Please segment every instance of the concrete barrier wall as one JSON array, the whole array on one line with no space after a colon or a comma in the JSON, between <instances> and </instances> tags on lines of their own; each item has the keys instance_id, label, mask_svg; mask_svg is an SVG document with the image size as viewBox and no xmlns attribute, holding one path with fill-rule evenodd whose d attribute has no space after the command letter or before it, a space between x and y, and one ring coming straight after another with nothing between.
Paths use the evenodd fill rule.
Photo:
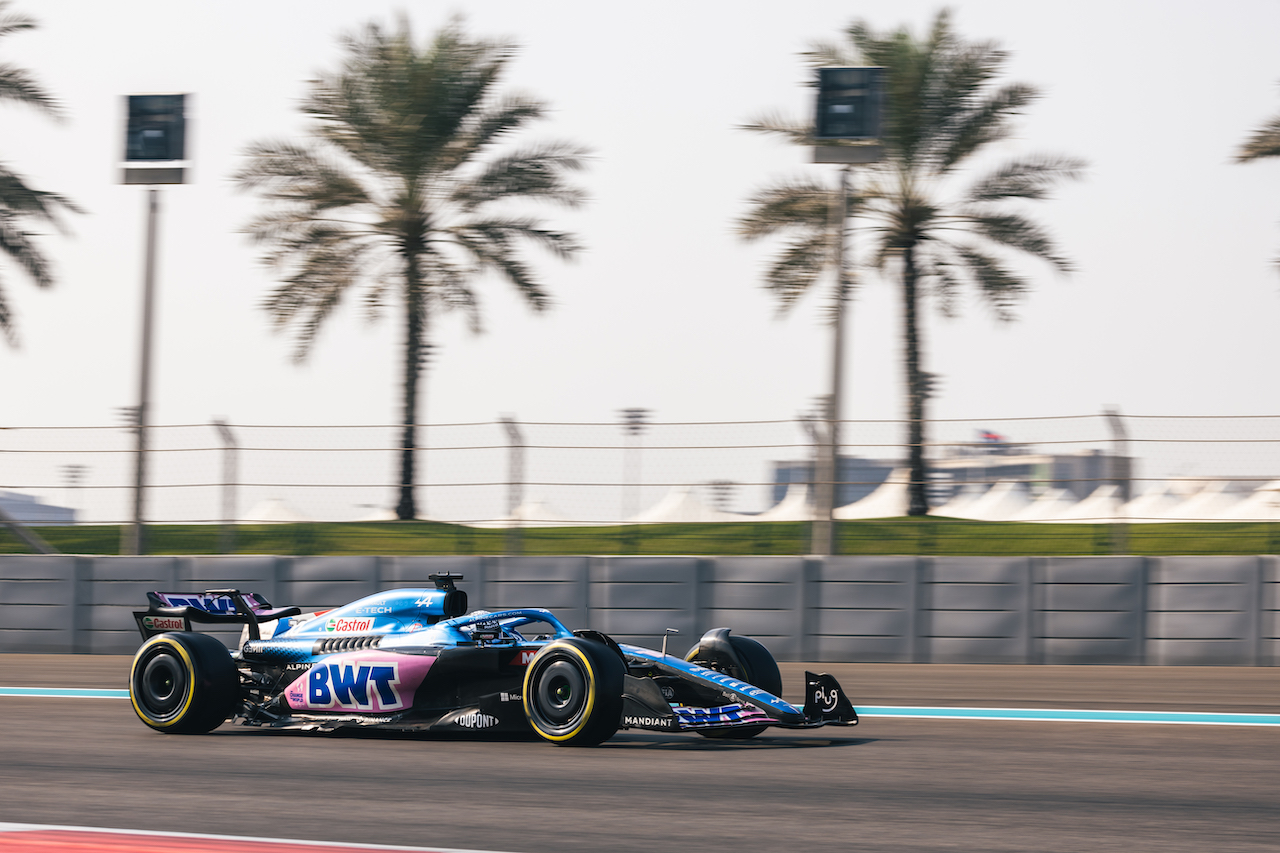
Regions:
<instances>
[{"instance_id":1,"label":"concrete barrier wall","mask_svg":"<svg viewBox=\"0 0 1280 853\"><path fill-rule=\"evenodd\" d=\"M707 629L722 626L763 641L780 660L839 662L1275 665L1280 655L1280 557L1081 557L1077 558L845 557L271 557L142 557L4 556L0 558L0 652L133 653L140 641L131 613L144 607L148 590L187 591L232 587L261 593L273 603L315 610L331 608L382 589L431 586L430 573L459 572L473 608L547 607L570 626L601 630L622 641L657 647L666 628L680 631L669 648L683 652ZM233 645L238 630L214 632Z\"/></svg>"},{"instance_id":2,"label":"concrete barrier wall","mask_svg":"<svg viewBox=\"0 0 1280 853\"><path fill-rule=\"evenodd\" d=\"M1156 662L1148 657L1147 625L1149 621L1147 577L1150 565L1159 561L1136 557L1109 558L1049 558L1032 565L1032 612L1040 615L1034 638L1032 656L1038 663L1059 664L1092 663L1132 664ZM1202 567L1207 576L1217 572L1216 563L1204 562Z\"/></svg>"}]
</instances>

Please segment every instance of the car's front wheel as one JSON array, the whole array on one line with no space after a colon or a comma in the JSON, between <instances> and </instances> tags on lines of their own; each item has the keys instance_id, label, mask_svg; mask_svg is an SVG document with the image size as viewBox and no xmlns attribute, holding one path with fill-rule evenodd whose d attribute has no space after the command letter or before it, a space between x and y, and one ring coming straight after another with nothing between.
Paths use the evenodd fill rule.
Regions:
<instances>
[{"instance_id":1,"label":"car's front wheel","mask_svg":"<svg viewBox=\"0 0 1280 853\"><path fill-rule=\"evenodd\" d=\"M523 685L523 705L529 723L539 736L557 745L594 746L610 738L618 729L622 714L625 665L617 653L598 641L576 637L556 640L543 647L528 665Z\"/></svg>"},{"instance_id":2,"label":"car's front wheel","mask_svg":"<svg viewBox=\"0 0 1280 853\"><path fill-rule=\"evenodd\" d=\"M155 730L167 733L196 734L209 732L223 723L235 710L239 697L239 675L228 651L216 638L204 634L174 632L157 635L146 641L135 655L130 674L129 691L134 710L142 721Z\"/></svg>"},{"instance_id":3,"label":"car's front wheel","mask_svg":"<svg viewBox=\"0 0 1280 853\"><path fill-rule=\"evenodd\" d=\"M771 653L759 642L747 637L727 636L736 661L714 648L707 648L700 644L691 649L686 656L686 660L725 674L763 689L776 696L781 696L783 687L780 671ZM725 728L698 730L706 738L731 739L745 739L755 737L767 729L766 724Z\"/></svg>"}]
</instances>

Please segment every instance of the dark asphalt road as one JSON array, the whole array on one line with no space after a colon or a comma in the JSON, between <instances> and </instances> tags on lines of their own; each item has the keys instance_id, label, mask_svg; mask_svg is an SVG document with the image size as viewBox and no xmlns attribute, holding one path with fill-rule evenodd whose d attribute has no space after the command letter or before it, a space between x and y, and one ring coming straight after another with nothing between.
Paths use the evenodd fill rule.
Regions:
<instances>
[{"instance_id":1,"label":"dark asphalt road","mask_svg":"<svg viewBox=\"0 0 1280 853\"><path fill-rule=\"evenodd\" d=\"M1095 851L1275 851L1280 848L1280 729L1204 726L867 720L857 728L768 735L742 745L678 736L623 733L596 750L560 749L538 742L292 734L225 727L206 737L163 736L143 727L124 700L0 698L0 821L29 822L252 835L366 843L422 844L539 853L652 850ZM1276 711L1280 670L831 666L858 702L1041 705L1067 697L1073 706ZM121 687L127 659L0 656L0 685Z\"/></svg>"}]
</instances>

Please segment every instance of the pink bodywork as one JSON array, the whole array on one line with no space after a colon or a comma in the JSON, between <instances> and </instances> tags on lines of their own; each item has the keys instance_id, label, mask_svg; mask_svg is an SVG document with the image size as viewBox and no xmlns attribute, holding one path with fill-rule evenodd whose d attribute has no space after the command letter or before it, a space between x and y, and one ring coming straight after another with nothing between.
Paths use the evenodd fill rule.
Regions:
<instances>
[{"instance_id":1,"label":"pink bodywork","mask_svg":"<svg viewBox=\"0 0 1280 853\"><path fill-rule=\"evenodd\" d=\"M290 707L299 711L312 711L366 713L386 713L405 710L413 706L414 695L437 658L432 656L395 654L369 649L327 657L313 666L286 689L285 696Z\"/></svg>"}]
</instances>

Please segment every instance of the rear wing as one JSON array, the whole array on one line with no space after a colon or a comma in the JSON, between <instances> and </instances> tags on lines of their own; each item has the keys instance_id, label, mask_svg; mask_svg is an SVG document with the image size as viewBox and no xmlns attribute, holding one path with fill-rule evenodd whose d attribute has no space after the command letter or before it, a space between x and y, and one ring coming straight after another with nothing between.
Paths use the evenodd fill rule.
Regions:
<instances>
[{"instance_id":1,"label":"rear wing","mask_svg":"<svg viewBox=\"0 0 1280 853\"><path fill-rule=\"evenodd\" d=\"M247 624L250 639L260 639L259 623L302 614L299 607L274 608L259 594L231 589L219 590L207 590L202 593L181 593L147 592L148 610L132 614L144 639L169 631L190 631L192 622L203 624Z\"/></svg>"}]
</instances>

